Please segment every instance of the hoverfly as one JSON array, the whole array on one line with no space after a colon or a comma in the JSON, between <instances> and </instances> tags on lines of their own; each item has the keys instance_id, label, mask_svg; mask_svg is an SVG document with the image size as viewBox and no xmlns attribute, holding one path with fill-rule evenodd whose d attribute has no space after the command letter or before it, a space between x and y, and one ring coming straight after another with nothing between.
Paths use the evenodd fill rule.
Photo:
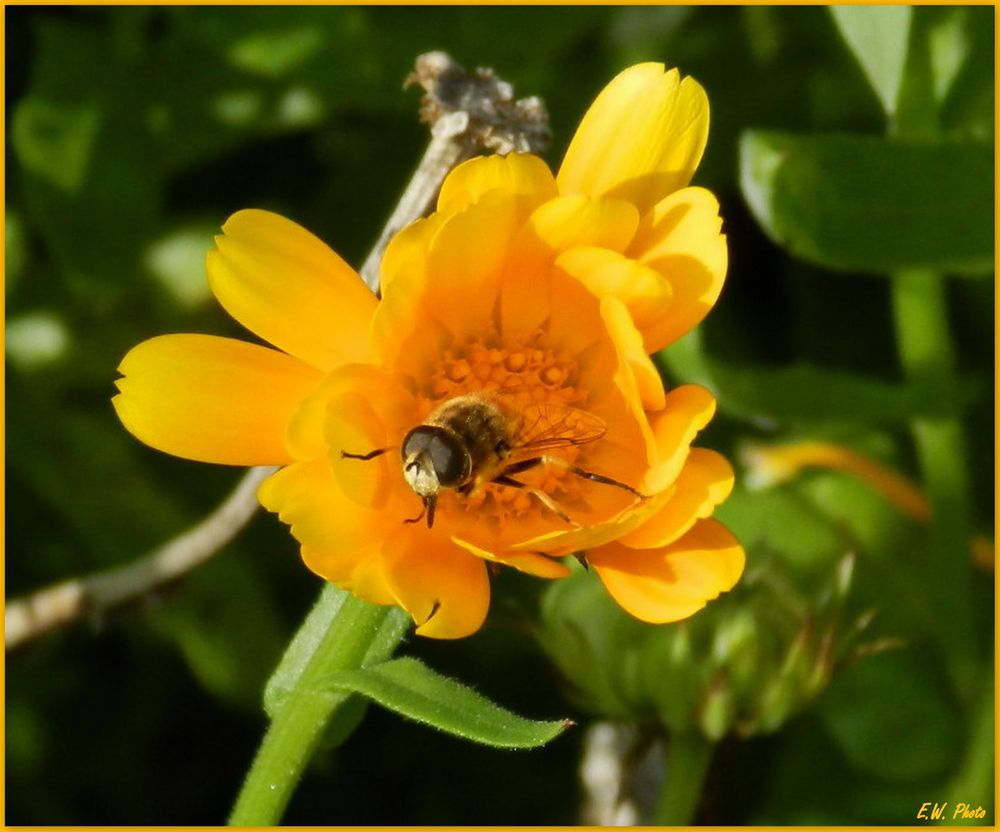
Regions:
<instances>
[{"instance_id":1,"label":"hoverfly","mask_svg":"<svg viewBox=\"0 0 1000 832\"><path fill-rule=\"evenodd\" d=\"M423 509L417 517L404 521L414 523L426 516L428 529L433 526L438 495L442 489L451 489L461 495L473 494L486 484L522 489L536 498L548 509L568 523L574 523L547 493L513 477L541 465L557 466L585 479L623 489L641 500L647 497L625 483L579 467L547 452L561 448L586 445L603 437L607 430L603 421L595 415L564 405L534 404L518 409L497 394L473 393L458 396L444 402L406 434L400 447L404 479L423 503ZM370 460L393 448L381 448L362 455L340 451L343 458Z\"/></svg>"}]
</instances>

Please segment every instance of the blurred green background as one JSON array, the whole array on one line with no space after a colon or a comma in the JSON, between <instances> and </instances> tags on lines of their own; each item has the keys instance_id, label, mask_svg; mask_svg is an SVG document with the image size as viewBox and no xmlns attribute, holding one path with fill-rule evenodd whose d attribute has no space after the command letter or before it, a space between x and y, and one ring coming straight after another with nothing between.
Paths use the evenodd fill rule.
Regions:
<instances>
[{"instance_id":1,"label":"blurred green background","mask_svg":"<svg viewBox=\"0 0 1000 832\"><path fill-rule=\"evenodd\" d=\"M852 664L773 729L719 743L697 820L723 824L911 824L924 801L963 800L993 810L993 572L970 566L962 535L994 535L993 12L991 7L920 8L903 19L838 22L824 7L6 8L7 127L6 172L7 598L74 576L128 562L206 514L241 473L170 458L142 446L121 428L109 404L117 362L134 343L165 331L242 334L209 297L202 258L228 214L248 206L275 209L311 229L358 266L426 145L415 93L400 88L418 53L443 48L466 66L491 66L519 91L546 99L555 136L549 158L555 165L590 99L619 69L638 60L666 61L702 82L713 106L709 148L695 181L718 194L730 244L730 274L721 301L699 333L662 356L670 379L706 383L720 398L720 414L702 442L734 457L745 442L819 438L844 443L919 481L951 447L952 477L939 473L933 504L955 508L929 533L849 475L814 470L768 491L740 487L720 514L747 545L750 583L725 601L737 610L761 581L787 585L783 598L814 597L846 551L858 557L848 604L857 613L877 609L870 638L896 639L900 646ZM6 821L13 824L209 824L223 821L265 726L259 700L264 682L319 589L277 519L261 516L214 560L155 597L40 639L8 655L6 682ZM589 706L538 646L540 582L503 574L486 628L460 643L410 640L403 649L528 717L576 719L581 725L539 752L512 753L474 747L374 709L347 743L317 760L289 807L287 824L574 824L580 820L579 762ZM914 277L943 288L939 327L923 335L930 371L899 359L899 281ZM952 442L923 453L918 422L943 425ZM762 661L746 683L762 687L778 670ZM767 638L767 617L758 616L754 638Z\"/></svg>"}]
</instances>

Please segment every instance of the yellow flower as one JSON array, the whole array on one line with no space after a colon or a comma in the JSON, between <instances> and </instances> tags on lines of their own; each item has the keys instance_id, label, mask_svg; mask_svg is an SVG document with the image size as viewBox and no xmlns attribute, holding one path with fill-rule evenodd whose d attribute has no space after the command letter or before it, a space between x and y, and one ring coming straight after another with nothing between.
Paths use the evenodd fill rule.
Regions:
<instances>
[{"instance_id":1,"label":"yellow flower","mask_svg":"<svg viewBox=\"0 0 1000 832\"><path fill-rule=\"evenodd\" d=\"M241 211L228 220L207 262L211 288L229 314L278 350L210 336L172 334L141 343L123 359L115 406L125 426L145 443L178 456L221 464L285 466L260 486L259 501L289 524L312 571L376 604L399 604L413 616L422 635L457 638L478 630L489 608L489 571L504 564L547 579L567 575L561 556L582 551L614 598L635 616L654 623L682 619L734 584L743 569L743 551L727 529L709 516L732 488L732 468L719 454L690 446L716 406L708 391L689 385L666 391L648 355L688 331L713 305L725 276L726 252L716 201L706 190L686 187L704 147L709 110L701 86L657 64L642 64L623 72L597 97L574 138L557 178L531 154L475 159L456 168L443 184L435 213L397 234L383 258L380 302L340 258L303 228L268 211Z\"/></svg>"}]
</instances>

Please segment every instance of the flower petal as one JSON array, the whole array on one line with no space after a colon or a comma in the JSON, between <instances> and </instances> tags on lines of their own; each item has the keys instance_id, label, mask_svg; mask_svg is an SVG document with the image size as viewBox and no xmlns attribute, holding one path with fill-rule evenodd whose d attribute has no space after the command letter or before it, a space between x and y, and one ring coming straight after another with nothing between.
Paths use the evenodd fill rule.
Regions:
<instances>
[{"instance_id":1,"label":"flower petal","mask_svg":"<svg viewBox=\"0 0 1000 832\"><path fill-rule=\"evenodd\" d=\"M297 224L272 212L246 209L233 215L223 226L224 234L216 237L217 249L208 253L207 264L210 285L221 305L238 321L266 341L317 368L327 371L343 363L366 360L369 349L368 329L377 300L353 269L316 237Z\"/></svg>"},{"instance_id":2,"label":"flower petal","mask_svg":"<svg viewBox=\"0 0 1000 832\"><path fill-rule=\"evenodd\" d=\"M631 373L634 378L638 393L644 409L650 411L657 411L665 406L665 392L662 380L655 366L644 348L642 337L625 306L617 297L612 296L601 299L601 314L619 354L621 362ZM640 413L635 413L638 420L645 421L645 417Z\"/></svg>"},{"instance_id":3,"label":"flower petal","mask_svg":"<svg viewBox=\"0 0 1000 832\"><path fill-rule=\"evenodd\" d=\"M217 336L181 334L160 336L141 343L128 352L117 369L125 376L115 382L120 392L111 400L122 422L129 431L146 444L176 456L198 461L245 466L283 464L292 460L284 440L286 428L303 400L322 380L322 374L294 358L268 348Z\"/></svg>"},{"instance_id":4,"label":"flower petal","mask_svg":"<svg viewBox=\"0 0 1000 832\"><path fill-rule=\"evenodd\" d=\"M537 281L543 291L543 298L547 297L550 305L547 329L551 349L576 358L579 369L579 377L574 384L577 388L588 392L590 401L598 399L607 393L614 385L614 376L620 363L616 348L609 335L601 315L599 299L578 281L557 268Z\"/></svg>"},{"instance_id":5,"label":"flower petal","mask_svg":"<svg viewBox=\"0 0 1000 832\"><path fill-rule=\"evenodd\" d=\"M442 214L435 214L411 223L393 236L386 248L380 268L380 290L383 298L393 294L393 285L398 278L409 278L413 286L422 287L426 274L426 259L430 241L440 228L446 217Z\"/></svg>"},{"instance_id":6,"label":"flower petal","mask_svg":"<svg viewBox=\"0 0 1000 832\"><path fill-rule=\"evenodd\" d=\"M321 459L305 462L298 462L281 469L262 483L258 490L258 499L264 508L277 514L282 521L291 526L293 536L304 546L321 554L331 564L330 568L349 573L361 559L377 557L385 519L382 512L362 508L349 501L336 483L327 460ZM325 577L339 584L339 580L323 572Z\"/></svg>"},{"instance_id":7,"label":"flower petal","mask_svg":"<svg viewBox=\"0 0 1000 832\"><path fill-rule=\"evenodd\" d=\"M472 634L482 625L488 611L490 591L486 565L483 560L456 546L449 540L427 529L402 529L386 541L383 560L386 578L398 604L409 612L417 624L416 632L421 635L445 639L459 638Z\"/></svg>"},{"instance_id":8,"label":"flower petal","mask_svg":"<svg viewBox=\"0 0 1000 832\"><path fill-rule=\"evenodd\" d=\"M530 331L539 326L547 319L550 307L549 299L543 294L548 285L544 277L549 271L556 257L565 250L580 246L599 246L620 251L630 243L638 224L638 213L632 204L619 200L593 200L580 195L550 200L536 209L513 241L501 293L501 320L504 331Z\"/></svg>"},{"instance_id":9,"label":"flower petal","mask_svg":"<svg viewBox=\"0 0 1000 832\"><path fill-rule=\"evenodd\" d=\"M427 260L427 274L425 308L453 334L460 339L483 333L492 327L495 308L500 289L500 283L513 235L519 225L514 198L500 191L494 190L466 209L446 219L430 243Z\"/></svg>"},{"instance_id":10,"label":"flower petal","mask_svg":"<svg viewBox=\"0 0 1000 832\"><path fill-rule=\"evenodd\" d=\"M495 327L495 314L502 276L518 221L515 197L495 188L474 204L422 230L413 231L394 256L393 275L376 312L372 325L373 345L383 365L392 371L420 378L431 372L448 344L477 337Z\"/></svg>"},{"instance_id":11,"label":"flower petal","mask_svg":"<svg viewBox=\"0 0 1000 832\"><path fill-rule=\"evenodd\" d=\"M658 272L672 289L672 302L655 317L641 325L648 351L654 352L672 343L700 322L717 301L725 279L728 262L726 238L722 233L718 202L706 189L691 187L672 194L660 202L644 217L627 254Z\"/></svg>"},{"instance_id":12,"label":"flower petal","mask_svg":"<svg viewBox=\"0 0 1000 832\"><path fill-rule=\"evenodd\" d=\"M385 285L371 325L372 348L379 364L388 369L418 378L430 370L451 339L448 329L433 316L426 304L426 252L419 253L414 245L407 266L394 271L389 283Z\"/></svg>"},{"instance_id":13,"label":"flower petal","mask_svg":"<svg viewBox=\"0 0 1000 832\"><path fill-rule=\"evenodd\" d=\"M373 604L386 605L395 605L395 599L386 583L382 569L381 556L376 553L353 559L331 556L305 546L301 546L301 556L306 566L313 572L327 581L336 585Z\"/></svg>"},{"instance_id":14,"label":"flower petal","mask_svg":"<svg viewBox=\"0 0 1000 832\"><path fill-rule=\"evenodd\" d=\"M415 409L414 399L396 379L377 366L365 364L344 365L326 377L323 381L304 401L288 427L286 440L289 448L297 459L304 460L326 457L330 448L326 434L331 398L345 392L357 392L372 402L386 435L394 437L393 441L401 440L403 433L411 427Z\"/></svg>"},{"instance_id":15,"label":"flower petal","mask_svg":"<svg viewBox=\"0 0 1000 832\"><path fill-rule=\"evenodd\" d=\"M621 304L612 297L600 301L578 281L557 269L546 282L552 287L551 317L548 324L550 343L553 348L577 359L578 369L575 386L586 393L585 409L604 421L610 431L601 441L585 449L587 459L580 462L599 461L599 472L638 487L637 479L655 455L653 436L643 406L642 393L652 404L662 404L662 383L638 344L639 337L623 307L616 313L607 309L608 305ZM614 318L615 332L610 331L608 316ZM605 449L616 452L611 459ZM631 337L618 330L631 330Z\"/></svg>"},{"instance_id":16,"label":"flower petal","mask_svg":"<svg viewBox=\"0 0 1000 832\"><path fill-rule=\"evenodd\" d=\"M658 498L655 504L639 503L622 511L618 515L606 521L571 529L561 529L545 532L534 537L513 545L514 551L533 551L544 552L552 556L562 556L603 546L617 540L624 534L636 528L655 513L655 507L662 501Z\"/></svg>"},{"instance_id":17,"label":"flower petal","mask_svg":"<svg viewBox=\"0 0 1000 832\"><path fill-rule=\"evenodd\" d=\"M660 493L677 479L688 456L691 443L698 432L708 424L715 412L715 399L707 390L696 385L683 385L668 392L663 410L651 416L651 421L656 449L656 459L647 473L641 490L649 494Z\"/></svg>"},{"instance_id":18,"label":"flower petal","mask_svg":"<svg viewBox=\"0 0 1000 832\"><path fill-rule=\"evenodd\" d=\"M707 139L709 116L707 97L701 86L691 78L681 79L676 69L665 72L662 63L643 63L624 70L602 91L586 113L571 142L557 177L560 193L627 199L643 213L668 194L687 185L702 156Z\"/></svg>"},{"instance_id":19,"label":"flower petal","mask_svg":"<svg viewBox=\"0 0 1000 832\"><path fill-rule=\"evenodd\" d=\"M600 248L582 247L565 252L558 258L557 265L580 281L599 297L615 297L623 302L641 334L643 353L655 352L651 345L651 337L662 327L661 320L670 315L673 293L671 284L656 270L615 252Z\"/></svg>"},{"instance_id":20,"label":"flower petal","mask_svg":"<svg viewBox=\"0 0 1000 832\"><path fill-rule=\"evenodd\" d=\"M527 228L555 254L580 246L593 246L622 252L633 238L639 222L639 215L634 205L623 200L605 199L592 199L582 195L555 198L538 207L529 218Z\"/></svg>"},{"instance_id":21,"label":"flower petal","mask_svg":"<svg viewBox=\"0 0 1000 832\"><path fill-rule=\"evenodd\" d=\"M617 541L587 553L589 561L616 602L638 619L652 623L664 623L687 618L721 593L732 588L742 573L745 559L743 549L726 527L711 518L699 522L684 536L671 545L657 549L630 549Z\"/></svg>"},{"instance_id":22,"label":"flower petal","mask_svg":"<svg viewBox=\"0 0 1000 832\"><path fill-rule=\"evenodd\" d=\"M415 423L416 404L413 398L393 377L375 365L353 364L342 367L330 374L304 402L290 424L287 433L287 445L298 460L326 459L342 491L350 500L364 507L377 508L384 506L391 486L403 487L399 450L404 435ZM382 450L368 459L358 458Z\"/></svg>"},{"instance_id":23,"label":"flower petal","mask_svg":"<svg viewBox=\"0 0 1000 832\"><path fill-rule=\"evenodd\" d=\"M486 193L498 189L518 197L524 209L529 209L558 195L555 180L546 163L536 156L526 153L511 153L504 156L497 155L476 157L460 164L450 172L442 185L437 202L437 211L445 214L458 212L475 203Z\"/></svg>"},{"instance_id":24,"label":"flower petal","mask_svg":"<svg viewBox=\"0 0 1000 832\"><path fill-rule=\"evenodd\" d=\"M659 548L671 544L689 530L697 520L710 516L716 507L726 499L732 490L734 479L732 467L722 455L708 449L692 448L682 470L675 483L673 494L652 518L635 530L622 536L619 540L623 545L636 549Z\"/></svg>"},{"instance_id":25,"label":"flower petal","mask_svg":"<svg viewBox=\"0 0 1000 832\"><path fill-rule=\"evenodd\" d=\"M602 546L615 541L646 523L657 514L674 494L674 488L643 499L632 497L620 489L595 482L587 494L587 501L595 504L605 512L591 517L580 516L581 526L573 528L559 527L546 530L527 528L521 539L509 545L512 550L543 552L551 556L561 556ZM617 447L617 443L613 443L606 454L595 458L596 465L591 465L589 456L586 464L600 473L608 472L620 481L628 481L629 477L604 462ZM609 501L617 497L619 502L600 505L601 501Z\"/></svg>"},{"instance_id":26,"label":"flower petal","mask_svg":"<svg viewBox=\"0 0 1000 832\"><path fill-rule=\"evenodd\" d=\"M331 467L342 492L353 502L366 508L379 509L385 505L394 481L400 478L399 454L384 450L391 444L386 430L370 399L356 391L335 393L329 400L325 435L329 450ZM360 458L372 453L378 454L368 459Z\"/></svg>"},{"instance_id":27,"label":"flower petal","mask_svg":"<svg viewBox=\"0 0 1000 832\"><path fill-rule=\"evenodd\" d=\"M570 574L570 570L561 562L534 552L520 552L514 551L495 553L479 547L474 544L456 537L452 537L452 541L459 547L484 560L510 566L522 572L538 577L553 579L563 578Z\"/></svg>"}]
</instances>

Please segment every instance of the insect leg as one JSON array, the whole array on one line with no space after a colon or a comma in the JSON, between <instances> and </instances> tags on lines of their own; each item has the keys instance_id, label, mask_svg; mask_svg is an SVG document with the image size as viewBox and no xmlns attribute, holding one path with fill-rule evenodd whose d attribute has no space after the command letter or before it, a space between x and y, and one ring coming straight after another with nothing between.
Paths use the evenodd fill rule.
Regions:
<instances>
[{"instance_id":1,"label":"insect leg","mask_svg":"<svg viewBox=\"0 0 1000 832\"><path fill-rule=\"evenodd\" d=\"M503 470L501 476L519 473L541 465L550 465L561 468L583 478L604 484L615 486L625 490L642 500L648 499L648 495L643 494L625 483L597 473L591 472L572 464L560 457L549 455L545 455L519 461L509 466Z\"/></svg>"},{"instance_id":2,"label":"insect leg","mask_svg":"<svg viewBox=\"0 0 1000 832\"><path fill-rule=\"evenodd\" d=\"M354 454L341 450L340 454L342 458L356 459L366 461L370 460L379 456L391 449L389 448L382 448L373 450L365 454Z\"/></svg>"},{"instance_id":3,"label":"insect leg","mask_svg":"<svg viewBox=\"0 0 1000 832\"><path fill-rule=\"evenodd\" d=\"M503 469L501 476L516 474L530 469L536 467L545 461L545 457L539 456L519 461L510 465Z\"/></svg>"},{"instance_id":4,"label":"insect leg","mask_svg":"<svg viewBox=\"0 0 1000 832\"><path fill-rule=\"evenodd\" d=\"M549 495L539 489L530 486L517 480L515 480L503 473L491 481L495 484L516 488L524 490L536 498L548 509L555 514L561 519L575 528L581 528L580 524L570 518Z\"/></svg>"},{"instance_id":5,"label":"insect leg","mask_svg":"<svg viewBox=\"0 0 1000 832\"><path fill-rule=\"evenodd\" d=\"M573 474L592 481L617 487L627 491L640 500L646 500L649 496L640 492L627 484L606 476L585 470L559 457L545 455L534 460L528 460L524 462L534 462L538 464L552 465L568 471Z\"/></svg>"}]
</instances>

